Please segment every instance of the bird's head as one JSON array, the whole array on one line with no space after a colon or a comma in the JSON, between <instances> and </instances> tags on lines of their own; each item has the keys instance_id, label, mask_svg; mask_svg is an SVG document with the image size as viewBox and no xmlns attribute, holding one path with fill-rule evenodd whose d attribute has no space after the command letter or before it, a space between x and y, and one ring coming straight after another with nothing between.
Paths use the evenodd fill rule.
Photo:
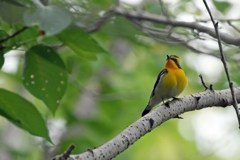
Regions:
<instances>
[{"instance_id":1,"label":"bird's head","mask_svg":"<svg viewBox=\"0 0 240 160\"><path fill-rule=\"evenodd\" d=\"M165 66L167 67L165 68L177 69L181 69L180 62L180 58L178 56L174 55L167 55L167 60L165 61L167 61Z\"/></svg>"}]
</instances>

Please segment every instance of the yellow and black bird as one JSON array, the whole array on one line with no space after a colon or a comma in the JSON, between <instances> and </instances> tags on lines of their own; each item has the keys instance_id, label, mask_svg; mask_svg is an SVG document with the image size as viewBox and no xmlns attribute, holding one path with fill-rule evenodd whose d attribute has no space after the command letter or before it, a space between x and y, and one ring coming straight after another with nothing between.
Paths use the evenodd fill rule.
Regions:
<instances>
[{"instance_id":1,"label":"yellow and black bird","mask_svg":"<svg viewBox=\"0 0 240 160\"><path fill-rule=\"evenodd\" d=\"M165 67L159 74L153 88L148 104L142 114L142 116L143 116L150 112L151 109L158 104L163 101L167 99L174 98L180 94L188 84L188 80L186 76L179 63L180 62L180 58L178 56L174 55L167 55L167 59L166 62Z\"/></svg>"}]
</instances>

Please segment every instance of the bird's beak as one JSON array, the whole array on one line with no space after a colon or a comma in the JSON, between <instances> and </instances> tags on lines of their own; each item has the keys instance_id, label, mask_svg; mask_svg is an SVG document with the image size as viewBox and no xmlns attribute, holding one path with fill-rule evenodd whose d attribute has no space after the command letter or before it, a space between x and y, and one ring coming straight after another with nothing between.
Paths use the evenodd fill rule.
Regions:
<instances>
[{"instance_id":1,"label":"bird's beak","mask_svg":"<svg viewBox=\"0 0 240 160\"><path fill-rule=\"evenodd\" d=\"M169 54L168 56L167 54L167 61L170 57Z\"/></svg>"}]
</instances>

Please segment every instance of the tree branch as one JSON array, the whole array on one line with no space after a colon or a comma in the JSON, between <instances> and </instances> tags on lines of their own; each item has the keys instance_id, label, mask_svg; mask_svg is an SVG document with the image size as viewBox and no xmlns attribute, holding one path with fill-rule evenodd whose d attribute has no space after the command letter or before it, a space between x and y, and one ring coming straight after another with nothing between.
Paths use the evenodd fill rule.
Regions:
<instances>
[{"instance_id":1,"label":"tree branch","mask_svg":"<svg viewBox=\"0 0 240 160\"><path fill-rule=\"evenodd\" d=\"M0 44L1 44L9 40L9 39L13 38L21 33L27 29L29 27L24 26L24 27L20 29L11 35L8 36L2 39L0 39Z\"/></svg>"},{"instance_id":2,"label":"tree branch","mask_svg":"<svg viewBox=\"0 0 240 160\"><path fill-rule=\"evenodd\" d=\"M196 22L189 22L174 20L170 19L146 12L143 12L140 14L133 11L130 12L126 12L119 8L118 7L115 11L116 14L119 15L123 16L127 18L140 20L163 24L168 25L175 27L183 27L191 29L194 29L200 32L206 33L215 38L217 38L216 34L214 29L207 27ZM235 38L235 37L228 34L227 33L219 32L219 34L223 42L234 45L240 46L240 38Z\"/></svg>"},{"instance_id":3,"label":"tree branch","mask_svg":"<svg viewBox=\"0 0 240 160\"><path fill-rule=\"evenodd\" d=\"M208 88L205 83L201 74L199 76L202 84L205 89L207 90Z\"/></svg>"},{"instance_id":4,"label":"tree branch","mask_svg":"<svg viewBox=\"0 0 240 160\"><path fill-rule=\"evenodd\" d=\"M159 2L161 9L163 15L168 19L170 18L168 11L164 4L162 0L159 0Z\"/></svg>"},{"instance_id":5,"label":"tree branch","mask_svg":"<svg viewBox=\"0 0 240 160\"><path fill-rule=\"evenodd\" d=\"M75 147L74 145L70 145L64 154L53 159L53 160L57 160L55 159L60 160L68 160L68 159L70 156Z\"/></svg>"},{"instance_id":6,"label":"tree branch","mask_svg":"<svg viewBox=\"0 0 240 160\"><path fill-rule=\"evenodd\" d=\"M240 33L240 29L239 29L235 26L234 26L230 20L226 22L235 30Z\"/></svg>"},{"instance_id":7,"label":"tree branch","mask_svg":"<svg viewBox=\"0 0 240 160\"><path fill-rule=\"evenodd\" d=\"M179 100L174 100L169 103L169 107L162 105L143 117L142 117L132 124L111 140L99 147L91 150L88 150L80 154L76 155L70 155L70 160L108 160L113 158L125 150L134 143L140 138L152 130L166 121L177 116L186 112L197 110L201 109L215 106L224 107L231 105L234 103L231 95L231 91L228 89L224 90L214 91L209 90L191 95L185 96ZM236 98L240 103L240 86L239 88L235 88ZM61 160L56 158L53 160Z\"/></svg>"},{"instance_id":8,"label":"tree branch","mask_svg":"<svg viewBox=\"0 0 240 160\"><path fill-rule=\"evenodd\" d=\"M180 37L182 36L175 33L172 33L171 29L161 29L149 26L150 25L144 25L144 24L140 22L142 21L134 20L134 24L138 27L146 34L150 37L156 40L157 41L164 43L173 44L179 44L184 46L193 51L197 53L201 53L207 55L215 56L215 57L219 58L221 57L217 54L213 52L208 52L201 50L200 49L189 44L191 40L192 41L193 41L197 39L204 39L198 36L200 35L196 35L195 37L197 38L193 38L191 39L185 40Z\"/></svg>"},{"instance_id":9,"label":"tree branch","mask_svg":"<svg viewBox=\"0 0 240 160\"><path fill-rule=\"evenodd\" d=\"M150 13L146 12L142 12L140 13L133 11L126 11L117 6L112 8L105 12L105 14L91 27L86 30L90 32L95 32L99 30L111 17L118 15L118 16L122 16L128 19L146 21L172 26L170 27L182 27L195 30L199 32L205 33L217 39L217 36L214 29L200 24L198 20L198 22L188 22L175 20L164 17ZM240 46L240 39L226 33L220 32L219 33L222 41L228 44L237 45L235 46Z\"/></svg>"},{"instance_id":10,"label":"tree branch","mask_svg":"<svg viewBox=\"0 0 240 160\"><path fill-rule=\"evenodd\" d=\"M221 43L221 38L219 34L218 27L218 22L215 22L212 15L207 3L205 0L203 0L204 3L209 14L213 25L215 30L218 42L219 49L221 57L221 60L223 64L224 68L227 78L229 84L229 88L230 88L233 101L233 106L235 110L238 120L239 126L239 130L240 128L240 116L238 106L238 102L237 102L233 87L233 82L231 80L230 73L229 75L228 67L226 63L225 57L223 51Z\"/></svg>"},{"instance_id":11,"label":"tree branch","mask_svg":"<svg viewBox=\"0 0 240 160\"><path fill-rule=\"evenodd\" d=\"M102 26L102 25L106 23L110 18L111 17L115 15L115 11L114 13L115 8L110 8L112 9L107 10L103 15L93 26L88 28L87 31L90 32L95 32L99 30Z\"/></svg>"},{"instance_id":12,"label":"tree branch","mask_svg":"<svg viewBox=\"0 0 240 160\"><path fill-rule=\"evenodd\" d=\"M240 21L240 19L238 18L216 18L214 19L220 22L226 22L231 21L232 22L236 22ZM211 19L197 19L198 22L202 22L205 23L211 21Z\"/></svg>"}]
</instances>

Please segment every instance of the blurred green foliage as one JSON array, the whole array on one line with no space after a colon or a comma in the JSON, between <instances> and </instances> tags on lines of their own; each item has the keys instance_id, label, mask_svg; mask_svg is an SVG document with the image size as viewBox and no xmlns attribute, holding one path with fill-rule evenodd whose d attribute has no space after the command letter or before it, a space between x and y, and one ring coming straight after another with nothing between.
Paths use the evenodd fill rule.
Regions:
<instances>
[{"instance_id":1,"label":"blurred green foliage","mask_svg":"<svg viewBox=\"0 0 240 160\"><path fill-rule=\"evenodd\" d=\"M113 17L98 31L91 34L83 30L95 23L105 9L109 9L113 4L110 0L99 1L95 0L87 1L61 1L55 0L51 1L51 6L56 6L60 14L56 14L48 8L39 8L33 20L31 15L25 16L26 11L36 11L37 4L26 0L1 0L0 5L0 40L11 35L26 25L30 26L21 33L0 44L0 68L3 64L0 74L0 87L2 92L9 93L0 97L0 108L8 107L12 109L18 105L22 105L22 101L27 104L23 107L31 108L32 112L26 109L22 110L16 109L16 113L10 115L0 110L0 148L1 152L0 159L16 159L20 160L49 159L57 154L62 153L71 144L75 144L76 148L73 152L79 153L98 146L109 140L139 118L147 102L157 75L164 65L167 54L175 54L182 57L182 65L189 78L189 85L182 95L198 92L203 90L198 76L199 72L196 68L197 60L192 58L190 63L185 62L191 54L188 49L177 44L170 44L155 41L142 32L139 28L123 17ZM178 120L173 118L139 140L127 150L114 159L119 160L157 160L161 159L174 160L216 160L220 158L216 153L208 154L202 152L194 139L189 140L180 133ZM209 75L203 75L215 81L214 88L220 89L227 88L225 76L219 69L219 77L215 79ZM18 125L14 118L25 112L33 117L29 127ZM189 0L176 3L177 8L175 13L170 13L173 17L188 10ZM224 14L233 5L229 2L213 1L216 8ZM189 135L195 135L192 125L193 114L183 114L183 123L189 126ZM151 13L161 14L161 7L154 2L148 2L145 9ZM233 80L238 84L240 73L236 72L239 66L236 62L230 62ZM41 138L37 138L28 134L24 130L47 139L49 136L55 145L50 144ZM39 121L48 124L49 135L45 128L41 126ZM44 128L38 134L32 131L35 127ZM6 118L23 129L15 128L12 124L8 123ZM192 14L199 15L201 11L196 7ZM58 20L58 25L52 25L51 18ZM53 15L49 17L44 12L48 10ZM1 100L7 100L10 102L4 104ZM65 22L61 17L67 15ZM26 117L22 117L21 121L25 122ZM40 111L39 117L34 115ZM237 154L229 158L237 158ZM16 66L12 71L9 68ZM46 79L49 83L46 87ZM34 24L35 20L39 23Z\"/></svg>"}]
</instances>

